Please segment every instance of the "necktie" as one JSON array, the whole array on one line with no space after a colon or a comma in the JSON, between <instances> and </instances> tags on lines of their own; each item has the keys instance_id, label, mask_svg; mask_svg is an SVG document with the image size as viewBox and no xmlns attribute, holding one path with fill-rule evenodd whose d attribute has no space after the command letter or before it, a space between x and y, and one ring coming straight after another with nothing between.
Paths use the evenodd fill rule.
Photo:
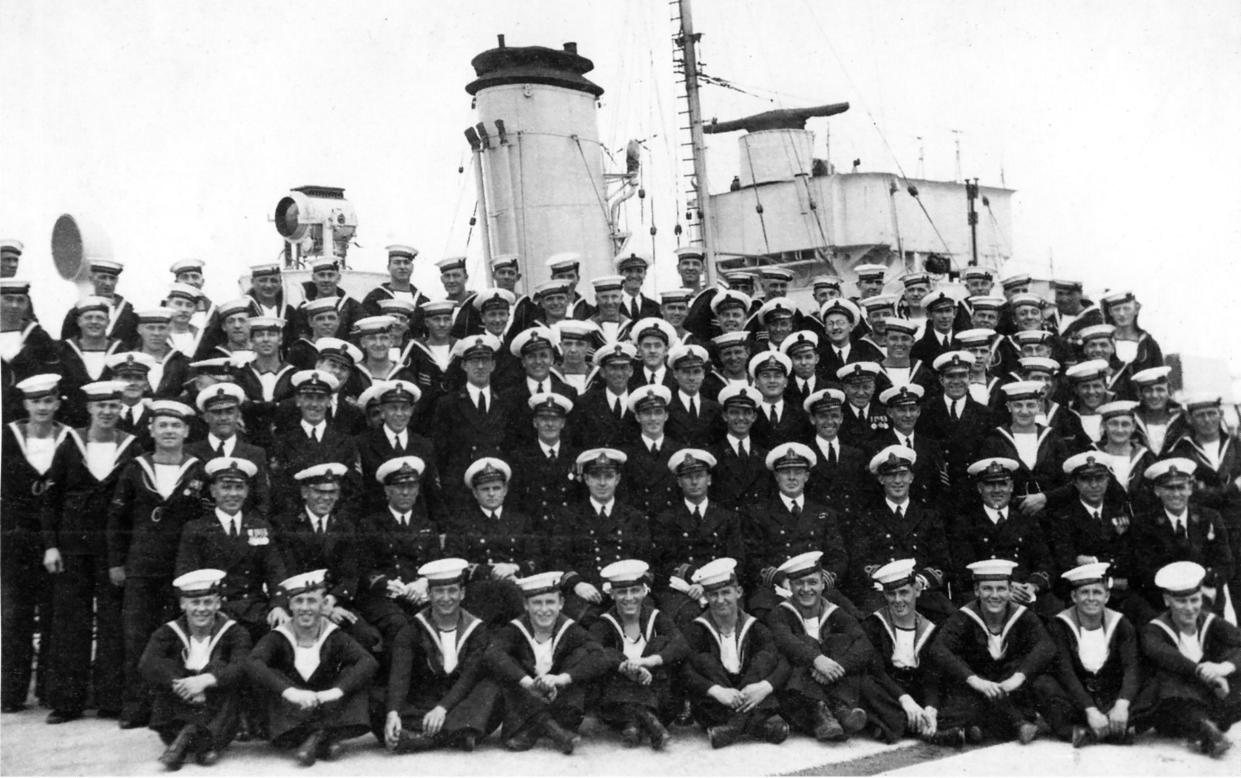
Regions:
<instances>
[{"instance_id":1,"label":"necktie","mask_svg":"<svg viewBox=\"0 0 1241 778\"><path fill-rule=\"evenodd\" d=\"M909 437L904 437L904 445L907 447L912 449L913 447L912 439Z\"/></svg>"},{"instance_id":2,"label":"necktie","mask_svg":"<svg viewBox=\"0 0 1241 778\"><path fill-rule=\"evenodd\" d=\"M1092 514L1094 520L1099 521L1100 521L1102 517L1100 511L1096 510Z\"/></svg>"},{"instance_id":3,"label":"necktie","mask_svg":"<svg viewBox=\"0 0 1241 778\"><path fill-rule=\"evenodd\" d=\"M748 454L744 440L738 443L738 457L744 458L748 456Z\"/></svg>"},{"instance_id":4,"label":"necktie","mask_svg":"<svg viewBox=\"0 0 1241 778\"><path fill-rule=\"evenodd\" d=\"M602 508L598 511L597 518L598 522L604 522L608 520L608 516L605 510Z\"/></svg>"},{"instance_id":5,"label":"necktie","mask_svg":"<svg viewBox=\"0 0 1241 778\"><path fill-rule=\"evenodd\" d=\"M998 518L996 522L1002 524L1006 519L1006 512L1002 510L997 510L997 516Z\"/></svg>"},{"instance_id":6,"label":"necktie","mask_svg":"<svg viewBox=\"0 0 1241 778\"><path fill-rule=\"evenodd\" d=\"M537 393L541 394L544 393L544 385L542 381L540 381L537 385Z\"/></svg>"},{"instance_id":7,"label":"necktie","mask_svg":"<svg viewBox=\"0 0 1241 778\"><path fill-rule=\"evenodd\" d=\"M952 400L950 404L950 412L951 418L955 421L960 419L959 410L958 408L959 400Z\"/></svg>"},{"instance_id":8,"label":"necktie","mask_svg":"<svg viewBox=\"0 0 1241 778\"><path fill-rule=\"evenodd\" d=\"M490 518L492 522L498 521L498 517L497 513L493 510L494 511L490 511Z\"/></svg>"},{"instance_id":9,"label":"necktie","mask_svg":"<svg viewBox=\"0 0 1241 778\"><path fill-rule=\"evenodd\" d=\"M693 517L696 521L700 521L702 517L702 514L699 506L696 505L693 510Z\"/></svg>"},{"instance_id":10,"label":"necktie","mask_svg":"<svg viewBox=\"0 0 1241 778\"><path fill-rule=\"evenodd\" d=\"M836 357L839 362L844 363L845 359L842 349L835 349Z\"/></svg>"},{"instance_id":11,"label":"necktie","mask_svg":"<svg viewBox=\"0 0 1241 778\"><path fill-rule=\"evenodd\" d=\"M689 403L689 413L692 418L697 418L697 414L696 403L691 399Z\"/></svg>"},{"instance_id":12,"label":"necktie","mask_svg":"<svg viewBox=\"0 0 1241 778\"><path fill-rule=\"evenodd\" d=\"M623 412L620 400L618 400L613 404L612 409L613 413L617 419L623 419Z\"/></svg>"},{"instance_id":13,"label":"necktie","mask_svg":"<svg viewBox=\"0 0 1241 778\"><path fill-rule=\"evenodd\" d=\"M487 402L485 393L480 391L478 398L478 408L481 414L487 414Z\"/></svg>"},{"instance_id":14,"label":"necktie","mask_svg":"<svg viewBox=\"0 0 1241 778\"><path fill-rule=\"evenodd\" d=\"M214 447L214 452L216 456L222 455L223 451L223 443L221 442Z\"/></svg>"},{"instance_id":15,"label":"necktie","mask_svg":"<svg viewBox=\"0 0 1241 778\"><path fill-rule=\"evenodd\" d=\"M790 508L790 513L795 517L800 517L802 510L800 503L797 502L793 502Z\"/></svg>"},{"instance_id":16,"label":"necktie","mask_svg":"<svg viewBox=\"0 0 1241 778\"><path fill-rule=\"evenodd\" d=\"M1182 540L1187 540L1187 532L1185 523L1182 521L1178 521L1176 528L1176 535L1177 539Z\"/></svg>"},{"instance_id":17,"label":"necktie","mask_svg":"<svg viewBox=\"0 0 1241 778\"><path fill-rule=\"evenodd\" d=\"M238 537L239 531L239 519L235 518L230 521L230 536L234 538Z\"/></svg>"},{"instance_id":18,"label":"necktie","mask_svg":"<svg viewBox=\"0 0 1241 778\"><path fill-rule=\"evenodd\" d=\"M310 433L310 437L312 441L316 443L319 442L318 433L317 427L312 427Z\"/></svg>"},{"instance_id":19,"label":"necktie","mask_svg":"<svg viewBox=\"0 0 1241 778\"><path fill-rule=\"evenodd\" d=\"M395 450L399 450L402 448L400 444L400 440L398 436L393 436L391 439L391 447Z\"/></svg>"},{"instance_id":20,"label":"necktie","mask_svg":"<svg viewBox=\"0 0 1241 778\"><path fill-rule=\"evenodd\" d=\"M659 451L657 444L653 443L650 446L650 453L654 456L658 455Z\"/></svg>"},{"instance_id":21,"label":"necktie","mask_svg":"<svg viewBox=\"0 0 1241 778\"><path fill-rule=\"evenodd\" d=\"M828 449L828 454L827 461L829 465L837 464L838 459L837 456L836 448L834 444L829 444Z\"/></svg>"},{"instance_id":22,"label":"necktie","mask_svg":"<svg viewBox=\"0 0 1241 778\"><path fill-rule=\"evenodd\" d=\"M772 425L774 426L779 424L779 414L777 409L775 405L771 405L770 408L769 418Z\"/></svg>"},{"instance_id":23,"label":"necktie","mask_svg":"<svg viewBox=\"0 0 1241 778\"><path fill-rule=\"evenodd\" d=\"M547 450L547 459L553 461L557 458L557 452L555 448L551 448Z\"/></svg>"},{"instance_id":24,"label":"necktie","mask_svg":"<svg viewBox=\"0 0 1241 778\"><path fill-rule=\"evenodd\" d=\"M648 372L648 384L656 384L656 377L654 372Z\"/></svg>"},{"instance_id":25,"label":"necktie","mask_svg":"<svg viewBox=\"0 0 1241 778\"><path fill-rule=\"evenodd\" d=\"M902 520L904 516L904 512L902 506L897 506L895 509L895 515L898 520Z\"/></svg>"}]
</instances>

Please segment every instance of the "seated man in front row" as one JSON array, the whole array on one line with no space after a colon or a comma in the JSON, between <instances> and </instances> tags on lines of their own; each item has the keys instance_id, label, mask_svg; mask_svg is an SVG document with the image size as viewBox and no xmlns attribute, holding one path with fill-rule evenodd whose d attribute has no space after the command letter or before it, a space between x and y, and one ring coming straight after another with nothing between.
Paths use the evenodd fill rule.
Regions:
<instances>
[{"instance_id":1,"label":"seated man in front row","mask_svg":"<svg viewBox=\"0 0 1241 778\"><path fill-rule=\"evenodd\" d=\"M779 703L773 692L784 685L789 675L789 665L775 644L769 629L740 607L743 590L735 574L736 561L723 556L704 565L693 574L693 583L701 586L708 601L707 610L689 625L685 635L691 651L683 672L695 720L705 728L712 748L722 748L748 735L777 745L787 738L789 726L779 713Z\"/></svg>"},{"instance_id":2,"label":"seated man in front row","mask_svg":"<svg viewBox=\"0 0 1241 778\"><path fill-rule=\"evenodd\" d=\"M1012 602L1012 575L1017 563L1010 560L990 559L968 564L974 579L975 598L943 622L930 648L931 657L945 679L945 699L939 713L939 730L934 742L959 745L963 737L979 743L984 734L1005 740L1015 735L1025 745L1047 730L1046 724L1036 715L1027 682L1045 669L1054 658L1055 647L1035 612Z\"/></svg>"},{"instance_id":3,"label":"seated man in front row","mask_svg":"<svg viewBox=\"0 0 1241 778\"><path fill-rule=\"evenodd\" d=\"M153 633L139 662L139 670L154 692L150 726L168 746L159 760L169 770L178 770L191 749L199 765L208 766L217 763L221 751L233 738L237 730L239 689L245 680L245 661L250 652L251 642L248 631L220 612L224 571L200 568L186 573L172 581L179 594L183 615L161 626Z\"/></svg>"},{"instance_id":4,"label":"seated man in front row","mask_svg":"<svg viewBox=\"0 0 1241 778\"><path fill-rule=\"evenodd\" d=\"M822 551L810 551L788 559L778 568L792 594L767 616L775 643L791 667L791 674L784 688L777 692L782 713L798 731L811 733L820 742L842 741L865 727L868 715L858 704L861 679L872 659L873 650L856 619L822 596L826 587L823 570L818 566Z\"/></svg>"},{"instance_id":5,"label":"seated man in front row","mask_svg":"<svg viewBox=\"0 0 1241 778\"><path fill-rule=\"evenodd\" d=\"M417 572L427 580L430 606L418 612L407 626L398 633L392 651L386 698L386 718L376 732L391 752L402 753L426 750L452 744L465 751L473 751L477 740L498 727L498 686L484 674L484 656L490 635L485 623L461 607L465 595L468 561L448 557L422 565Z\"/></svg>"},{"instance_id":6,"label":"seated man in front row","mask_svg":"<svg viewBox=\"0 0 1241 778\"><path fill-rule=\"evenodd\" d=\"M272 743L283 748L296 746L295 757L303 766L311 766L318 758L331 759L339 753L341 740L364 734L368 728L367 691L378 666L376 659L326 617L324 605L326 592L325 569L289 577L280 583L280 595L287 598L293 618L265 635L255 646L246 664L249 677L265 698Z\"/></svg>"}]
</instances>

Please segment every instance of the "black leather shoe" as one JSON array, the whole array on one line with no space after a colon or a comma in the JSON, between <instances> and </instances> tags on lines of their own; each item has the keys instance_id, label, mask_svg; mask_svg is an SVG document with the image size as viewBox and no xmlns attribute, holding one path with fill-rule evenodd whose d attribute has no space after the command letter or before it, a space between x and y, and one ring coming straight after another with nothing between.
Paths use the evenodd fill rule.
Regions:
<instances>
[{"instance_id":1,"label":"black leather shoe","mask_svg":"<svg viewBox=\"0 0 1241 778\"><path fill-rule=\"evenodd\" d=\"M505 748L512 751L526 751L531 749L537 743L538 736L532 727L527 727L504 741Z\"/></svg>"},{"instance_id":2,"label":"black leather shoe","mask_svg":"<svg viewBox=\"0 0 1241 778\"><path fill-rule=\"evenodd\" d=\"M320 746L323 741L325 734L323 730L314 730L303 742L294 753L294 757L302 766L313 766L317 760Z\"/></svg>"},{"instance_id":3,"label":"black leather shoe","mask_svg":"<svg viewBox=\"0 0 1241 778\"><path fill-rule=\"evenodd\" d=\"M847 735L852 735L862 730L865 726L867 722L867 715L865 710L859 707L850 708L845 706L841 706L833 712L836 718Z\"/></svg>"},{"instance_id":4,"label":"black leather shoe","mask_svg":"<svg viewBox=\"0 0 1241 778\"><path fill-rule=\"evenodd\" d=\"M964 730L966 742L970 744L980 744L983 740L983 734L981 728L977 726L970 726Z\"/></svg>"},{"instance_id":5,"label":"black leather shoe","mask_svg":"<svg viewBox=\"0 0 1241 778\"><path fill-rule=\"evenodd\" d=\"M624 725L621 731L621 738L625 747L630 748L638 746L641 740L641 732L636 721L628 720Z\"/></svg>"},{"instance_id":6,"label":"black leather shoe","mask_svg":"<svg viewBox=\"0 0 1241 778\"><path fill-rule=\"evenodd\" d=\"M13 713L22 711L26 709L26 705L23 703L8 703L0 706L0 713Z\"/></svg>"},{"instance_id":7,"label":"black leather shoe","mask_svg":"<svg viewBox=\"0 0 1241 778\"><path fill-rule=\"evenodd\" d=\"M1232 744L1213 722L1204 720L1199 724L1199 730L1201 734L1201 752L1215 759L1221 758L1230 748Z\"/></svg>"},{"instance_id":8,"label":"black leather shoe","mask_svg":"<svg viewBox=\"0 0 1241 778\"><path fill-rule=\"evenodd\" d=\"M730 745L734 743L740 738L741 732L734 726L726 724L706 728L710 745L714 749L719 749Z\"/></svg>"},{"instance_id":9,"label":"black leather shoe","mask_svg":"<svg viewBox=\"0 0 1241 778\"><path fill-rule=\"evenodd\" d=\"M100 708L96 713L97 718L104 719L119 719L120 715L120 711L117 709L104 709Z\"/></svg>"},{"instance_id":10,"label":"black leather shoe","mask_svg":"<svg viewBox=\"0 0 1241 778\"><path fill-rule=\"evenodd\" d=\"M558 750L567 755L571 755L574 751L581 738L577 733L567 730L553 720L549 719L543 725L544 732L553 742Z\"/></svg>"},{"instance_id":11,"label":"black leather shoe","mask_svg":"<svg viewBox=\"0 0 1241 778\"><path fill-rule=\"evenodd\" d=\"M118 721L118 725L120 729L132 729L143 728L148 726L150 718L148 713L140 715L126 717L122 716Z\"/></svg>"},{"instance_id":12,"label":"black leather shoe","mask_svg":"<svg viewBox=\"0 0 1241 778\"><path fill-rule=\"evenodd\" d=\"M82 717L82 711L72 711L52 710L46 718L46 723L51 725L60 724L75 720Z\"/></svg>"},{"instance_id":13,"label":"black leather shoe","mask_svg":"<svg viewBox=\"0 0 1241 778\"><path fill-rule=\"evenodd\" d=\"M195 729L194 724L183 727L176 737L169 745L158 760L169 771L178 771L184 762L187 753L194 739Z\"/></svg>"},{"instance_id":14,"label":"black leather shoe","mask_svg":"<svg viewBox=\"0 0 1241 778\"><path fill-rule=\"evenodd\" d=\"M468 731L461 734L456 741L456 746L459 750L467 752L472 752L476 749L477 741L477 736L474 732Z\"/></svg>"},{"instance_id":15,"label":"black leather shoe","mask_svg":"<svg viewBox=\"0 0 1241 778\"><path fill-rule=\"evenodd\" d=\"M215 765L220 760L220 752L213 747L209 747L196 753L196 761L199 766L209 767Z\"/></svg>"},{"instance_id":16,"label":"black leather shoe","mask_svg":"<svg viewBox=\"0 0 1241 778\"><path fill-rule=\"evenodd\" d=\"M930 736L926 741L934 745L953 747L959 749L964 747L967 740L967 736L965 730L959 727L955 727L937 731L934 735Z\"/></svg>"},{"instance_id":17,"label":"black leather shoe","mask_svg":"<svg viewBox=\"0 0 1241 778\"><path fill-rule=\"evenodd\" d=\"M329 737L326 734L319 746L317 753L318 758L326 761L330 761L338 757L343 749L343 746L338 738Z\"/></svg>"},{"instance_id":18,"label":"black leather shoe","mask_svg":"<svg viewBox=\"0 0 1241 778\"><path fill-rule=\"evenodd\" d=\"M425 733L402 729L396 745L393 749L394 753L413 753L433 749L436 745L435 739Z\"/></svg>"},{"instance_id":19,"label":"black leather shoe","mask_svg":"<svg viewBox=\"0 0 1241 778\"><path fill-rule=\"evenodd\" d=\"M815 708L814 713L815 722L813 732L814 737L821 742L836 742L845 740L848 736L841 724L824 703L820 702Z\"/></svg>"},{"instance_id":20,"label":"black leather shoe","mask_svg":"<svg viewBox=\"0 0 1241 778\"><path fill-rule=\"evenodd\" d=\"M662 750L671 739L671 735L656 714L648 709L642 707L638 713L640 724L650 737L652 748L656 750Z\"/></svg>"},{"instance_id":21,"label":"black leather shoe","mask_svg":"<svg viewBox=\"0 0 1241 778\"><path fill-rule=\"evenodd\" d=\"M767 742L773 744L779 744L785 741L789 734L789 726L785 720L779 715L773 715L766 720L762 727L762 738Z\"/></svg>"},{"instance_id":22,"label":"black leather shoe","mask_svg":"<svg viewBox=\"0 0 1241 778\"><path fill-rule=\"evenodd\" d=\"M1073 728L1071 740L1073 748L1077 749L1095 743L1096 739L1092 730L1087 727L1076 724Z\"/></svg>"}]
</instances>

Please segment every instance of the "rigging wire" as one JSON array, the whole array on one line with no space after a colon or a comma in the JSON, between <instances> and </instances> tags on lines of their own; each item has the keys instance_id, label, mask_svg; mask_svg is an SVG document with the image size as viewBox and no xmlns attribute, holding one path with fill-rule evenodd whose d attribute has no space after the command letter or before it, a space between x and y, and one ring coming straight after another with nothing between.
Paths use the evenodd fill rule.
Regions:
<instances>
[{"instance_id":1,"label":"rigging wire","mask_svg":"<svg viewBox=\"0 0 1241 778\"><path fill-rule=\"evenodd\" d=\"M447 254L449 249L461 209L466 181L464 162L464 152L459 160L458 168L459 182L457 189L457 195L453 210L453 215L448 232L448 242L445 246L444 253ZM467 233L466 245L468 246L473 226L471 223L470 229ZM474 213L477 213L478 202L476 198L474 209Z\"/></svg>"},{"instance_id":2,"label":"rigging wire","mask_svg":"<svg viewBox=\"0 0 1241 778\"><path fill-rule=\"evenodd\" d=\"M759 192L759 187L756 182L750 188L753 190L756 203L756 212L759 218L762 235L766 254L770 254L770 245L765 221L764 210ZM746 158L750 173L751 182L755 182L755 176L753 166L752 156L747 152Z\"/></svg>"}]
</instances>

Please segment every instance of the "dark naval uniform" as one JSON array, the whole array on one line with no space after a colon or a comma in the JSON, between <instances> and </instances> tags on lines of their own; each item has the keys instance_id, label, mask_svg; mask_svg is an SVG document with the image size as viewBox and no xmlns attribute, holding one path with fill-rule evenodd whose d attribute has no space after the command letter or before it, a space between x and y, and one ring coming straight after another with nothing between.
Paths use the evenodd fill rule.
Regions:
<instances>
[{"instance_id":1,"label":"dark naval uniform","mask_svg":"<svg viewBox=\"0 0 1241 778\"><path fill-rule=\"evenodd\" d=\"M780 707L776 692L770 695L751 711L740 713L726 707L708 695L708 690L715 685L739 689L753 683L767 681L776 690L783 688L790 674L790 666L777 646L769 628L744 611L740 611L733 635L725 639L708 612L694 619L684 633L691 652L684 667L684 680L689 693L694 717L700 726L709 727L728 724L741 731L750 731L770 717L778 714ZM727 668L721 658L722 640L736 639L738 670Z\"/></svg>"},{"instance_id":2,"label":"dark naval uniform","mask_svg":"<svg viewBox=\"0 0 1241 778\"><path fill-rule=\"evenodd\" d=\"M672 704L671 682L689 653L689 647L681 631L670 616L645 601L638 616L640 635L638 641L627 639L622 625L623 619L614 607L600 617L590 628L590 634L603 648L610 661L611 671L600 680L599 715L602 720L616 727L623 726L630 717L626 708L639 707L654 713L666 724L679 712L679 707ZM663 663L651 669L651 684L643 685L618 672L617 667L627 659L659 655Z\"/></svg>"},{"instance_id":3,"label":"dark naval uniform","mask_svg":"<svg viewBox=\"0 0 1241 778\"><path fill-rule=\"evenodd\" d=\"M765 501L774 493L775 488L771 474L764 463L769 450L758 445L752 436L746 440L745 457L734 446L735 439L727 437L707 450L717 459L717 464L712 473L712 482L709 493L710 499L717 502L723 507L739 513L748 505Z\"/></svg>"},{"instance_id":4,"label":"dark naval uniform","mask_svg":"<svg viewBox=\"0 0 1241 778\"><path fill-rule=\"evenodd\" d=\"M849 562L837 514L826 506L801 498L804 502L798 511L790 511L783 496L776 494L763 503L749 506L743 516L742 526L746 544L746 566L743 581L749 592L747 603L749 609L762 616L779 604L779 598L774 590L776 568L786 559L808 551L823 551L821 565L833 587L844 578Z\"/></svg>"},{"instance_id":5,"label":"dark naval uniform","mask_svg":"<svg viewBox=\"0 0 1241 778\"><path fill-rule=\"evenodd\" d=\"M861 700L885 742L894 742L908 732L908 719L899 701L903 695L909 694L918 705L939 710L941 697L939 673L926 649L938 627L921 613L916 614L914 628L910 630L911 656L898 655L898 634L907 631L895 625L885 607L876 611L862 621L862 628L875 651L869 673L862 679Z\"/></svg>"},{"instance_id":6,"label":"dark naval uniform","mask_svg":"<svg viewBox=\"0 0 1241 778\"><path fill-rule=\"evenodd\" d=\"M652 441L642 436L622 449L628 458L622 468L622 478L616 495L648 519L656 515L681 497L676 478L668 468L669 457L684 446L681 442L665 435L654 454L650 449Z\"/></svg>"},{"instance_id":7,"label":"dark naval uniform","mask_svg":"<svg viewBox=\"0 0 1241 778\"><path fill-rule=\"evenodd\" d=\"M583 581L601 589L600 571L607 565L624 559L639 558L649 552L651 537L647 516L615 499L606 515L595 511L592 501L588 499L560 515L547 542L547 566L565 571L561 586L565 596L564 613L588 625L606 608L607 599L600 605L590 604L573 593L574 586Z\"/></svg>"},{"instance_id":8,"label":"dark naval uniform","mask_svg":"<svg viewBox=\"0 0 1241 778\"><path fill-rule=\"evenodd\" d=\"M490 626L504 623L521 612L523 600L519 589L512 581L497 579L492 573L492 566L500 563L517 564L517 577L529 576L541 568L544 557L543 537L529 517L514 508L501 505L496 516L477 505L462 509L447 523L444 554L476 563L467 583L463 607L475 614Z\"/></svg>"},{"instance_id":9,"label":"dark naval uniform","mask_svg":"<svg viewBox=\"0 0 1241 778\"><path fill-rule=\"evenodd\" d=\"M974 505L959 517L950 531L951 558L955 560L1000 558L1013 560L1019 563L1013 574L1013 580L1022 583L1030 583L1036 586L1038 599L1033 607L1040 616L1051 618L1065 606L1051 590L1055 567L1052 555L1039 522L1035 517L1023 515L1017 507L1011 504L1003 508L1006 518L998 523L992 521L982 503L976 500ZM968 569L958 566L955 584L955 595L958 603L964 603L973 598L973 581Z\"/></svg>"},{"instance_id":10,"label":"dark naval uniform","mask_svg":"<svg viewBox=\"0 0 1241 778\"><path fill-rule=\"evenodd\" d=\"M542 533L549 527L557 513L577 504L584 497L584 488L575 471L575 463L579 450L568 446L563 439L556 446L556 456L550 459L538 443L516 449L506 461L511 464L514 476L510 486L509 501L520 511L530 517L536 528Z\"/></svg>"},{"instance_id":11,"label":"dark naval uniform","mask_svg":"<svg viewBox=\"0 0 1241 778\"><path fill-rule=\"evenodd\" d=\"M838 585L866 614L884 605L883 594L874 588L869 572L895 559L915 558L926 587L919 598L919 608L938 622L945 618L954 610L945 592L952 566L949 545L942 519L936 510L909 499L903 507L904 515L898 518L884 498L879 498L848 522L844 533L848 540L849 572Z\"/></svg>"},{"instance_id":12,"label":"dark naval uniform","mask_svg":"<svg viewBox=\"0 0 1241 778\"><path fill-rule=\"evenodd\" d=\"M386 643L391 643L413 613L413 606L404 601L390 598L387 593L387 581L413 582L418 576L417 570L423 564L441 556L440 528L415 510L409 515L407 524L402 524L388 506L364 519L360 527L359 536L364 562L363 573L355 601L362 617L381 632Z\"/></svg>"},{"instance_id":13,"label":"dark naval uniform","mask_svg":"<svg viewBox=\"0 0 1241 778\"><path fill-rule=\"evenodd\" d=\"M678 499L670 508L657 515L651 526L654 583L652 588L660 608L667 612L682 630L702 611L699 601L690 599L685 593L671 587L670 582L673 576L688 584L697 568L713 559L726 556L743 563L745 556L745 545L739 515L708 498L704 511L699 505L700 517L693 514L684 499Z\"/></svg>"},{"instance_id":14,"label":"dark naval uniform","mask_svg":"<svg viewBox=\"0 0 1241 778\"><path fill-rule=\"evenodd\" d=\"M1182 651L1182 642L1169 613L1165 611L1142 627L1140 637L1142 652L1154 674L1145 692L1150 694L1150 720L1160 732L1167 734L1193 734L1204 719L1212 721L1222 730L1241 719L1241 681L1236 671L1228 677L1229 691L1223 697L1196 676L1199 662L1230 662L1241 669L1241 630L1211 613L1200 613L1196 637L1202 653L1200 659L1192 658Z\"/></svg>"}]
</instances>

